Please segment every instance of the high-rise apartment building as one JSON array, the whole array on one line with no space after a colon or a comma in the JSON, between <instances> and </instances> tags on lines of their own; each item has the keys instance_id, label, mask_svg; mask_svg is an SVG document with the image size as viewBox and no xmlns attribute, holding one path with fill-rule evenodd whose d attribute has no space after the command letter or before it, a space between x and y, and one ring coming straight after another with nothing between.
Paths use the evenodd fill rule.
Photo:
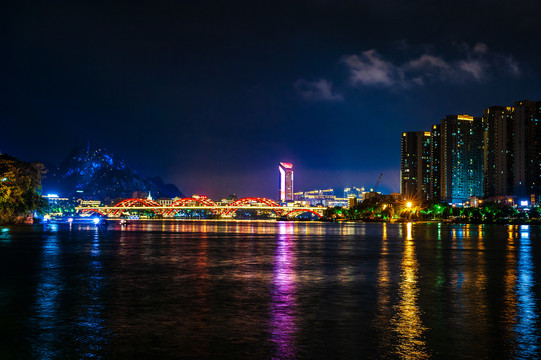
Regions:
<instances>
[{"instance_id":1,"label":"high-rise apartment building","mask_svg":"<svg viewBox=\"0 0 541 360\"><path fill-rule=\"evenodd\" d=\"M440 200L441 198L441 124L437 124L432 127L431 131L430 140L430 178L429 195L429 199L433 199Z\"/></svg>"},{"instance_id":2,"label":"high-rise apartment building","mask_svg":"<svg viewBox=\"0 0 541 360\"><path fill-rule=\"evenodd\" d=\"M280 194L280 201L285 202L294 200L293 189L293 164L289 163L280 162L279 166L280 178L279 182L280 184L279 190Z\"/></svg>"},{"instance_id":3,"label":"high-rise apartment building","mask_svg":"<svg viewBox=\"0 0 541 360\"><path fill-rule=\"evenodd\" d=\"M471 197L513 197L516 203L524 203L541 204L541 101L520 100L514 102L514 107L494 106L484 109L482 118L465 115L449 115L438 125L433 125L430 133L419 132L403 133L401 144L401 195L412 196L419 194L426 198L457 204L463 203ZM428 144L429 153L426 159L424 144ZM425 181L426 178L425 167L428 168L428 186ZM429 141L425 141L428 133Z\"/></svg>"},{"instance_id":4,"label":"high-rise apartment building","mask_svg":"<svg viewBox=\"0 0 541 360\"><path fill-rule=\"evenodd\" d=\"M429 198L430 188L430 152L431 132L403 132L401 142L401 193L407 197L415 197L421 200L425 200Z\"/></svg>"},{"instance_id":5,"label":"high-rise apartment building","mask_svg":"<svg viewBox=\"0 0 541 360\"><path fill-rule=\"evenodd\" d=\"M513 179L514 195L538 203L541 192L541 101L520 100L514 102L514 160Z\"/></svg>"},{"instance_id":6,"label":"high-rise apartment building","mask_svg":"<svg viewBox=\"0 0 541 360\"><path fill-rule=\"evenodd\" d=\"M483 195L483 158L482 143L483 135L481 118L467 115L449 115L441 121L441 198L448 202L460 204L466 202L469 197L476 196L478 197Z\"/></svg>"},{"instance_id":7,"label":"high-rise apartment building","mask_svg":"<svg viewBox=\"0 0 541 360\"><path fill-rule=\"evenodd\" d=\"M513 107L493 106L484 110L482 119L484 132L483 141L483 163L484 183L483 188L484 196L490 197L497 196L507 196L513 194L513 168L514 162L513 139Z\"/></svg>"}]
</instances>

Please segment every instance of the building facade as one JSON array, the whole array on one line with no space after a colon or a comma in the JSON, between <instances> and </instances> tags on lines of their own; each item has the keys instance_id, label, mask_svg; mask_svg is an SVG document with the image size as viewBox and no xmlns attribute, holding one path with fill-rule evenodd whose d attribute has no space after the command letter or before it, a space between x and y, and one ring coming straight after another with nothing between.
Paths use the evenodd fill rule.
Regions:
<instances>
[{"instance_id":1,"label":"building facade","mask_svg":"<svg viewBox=\"0 0 541 360\"><path fill-rule=\"evenodd\" d=\"M293 164L289 163L280 162L279 167L280 178L279 183L280 184L279 189L280 201L283 202L294 201L293 180Z\"/></svg>"},{"instance_id":2,"label":"building facade","mask_svg":"<svg viewBox=\"0 0 541 360\"><path fill-rule=\"evenodd\" d=\"M521 100L514 102L514 107L502 106L493 106L484 110L482 118L466 115L449 115L441 120L440 124L433 125L430 133L422 132L407 132L402 134L401 145L401 192L403 196L410 197L414 196L456 204L466 203L470 197L494 199L503 198L519 203L539 204L541 200L541 101Z\"/></svg>"},{"instance_id":3,"label":"building facade","mask_svg":"<svg viewBox=\"0 0 541 360\"><path fill-rule=\"evenodd\" d=\"M401 142L401 193L409 198L417 198L423 200L430 198L430 162L431 158L430 154L431 132L403 132Z\"/></svg>"},{"instance_id":4,"label":"building facade","mask_svg":"<svg viewBox=\"0 0 541 360\"><path fill-rule=\"evenodd\" d=\"M449 115L441 121L441 196L446 202L456 204L463 204L472 196L479 197L483 196L483 182L482 139L483 135L481 118L468 115Z\"/></svg>"},{"instance_id":5,"label":"building facade","mask_svg":"<svg viewBox=\"0 0 541 360\"><path fill-rule=\"evenodd\" d=\"M437 124L432 127L431 131L430 148L430 178L429 195L429 199L434 199L441 200L441 125Z\"/></svg>"},{"instance_id":6,"label":"building facade","mask_svg":"<svg viewBox=\"0 0 541 360\"><path fill-rule=\"evenodd\" d=\"M514 163L513 148L513 107L493 106L484 110L482 119L484 132L483 141L483 174L484 178L483 190L485 197L506 196L513 194L513 167Z\"/></svg>"},{"instance_id":7,"label":"building facade","mask_svg":"<svg viewBox=\"0 0 541 360\"><path fill-rule=\"evenodd\" d=\"M362 199L362 196L365 191L365 188L363 187L359 188L354 186L352 188L348 187L344 188L344 191L343 198L348 198L351 196L353 196L357 198L358 199Z\"/></svg>"},{"instance_id":8,"label":"building facade","mask_svg":"<svg viewBox=\"0 0 541 360\"><path fill-rule=\"evenodd\" d=\"M541 101L520 100L514 102L514 147L514 162L513 181L514 195L522 199L526 199L538 204L541 194L541 126L540 122L541 116Z\"/></svg>"}]
</instances>

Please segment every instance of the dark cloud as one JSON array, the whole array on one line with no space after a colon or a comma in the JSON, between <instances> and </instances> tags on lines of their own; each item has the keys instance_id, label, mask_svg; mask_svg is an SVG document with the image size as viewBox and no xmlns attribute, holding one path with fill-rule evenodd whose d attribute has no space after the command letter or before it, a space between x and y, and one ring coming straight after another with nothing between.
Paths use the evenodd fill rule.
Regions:
<instances>
[{"instance_id":1,"label":"dark cloud","mask_svg":"<svg viewBox=\"0 0 541 360\"><path fill-rule=\"evenodd\" d=\"M415 85L424 86L427 81L454 82L466 83L470 81L484 81L489 76L503 76L510 75L521 76L521 67L513 57L491 52L485 43L476 43L470 51L469 49L458 58L447 59L443 56L430 53L424 53L414 58L409 59L401 63L391 61L385 58L374 49L364 51L359 55L348 55L343 57L343 63L347 66L350 83L355 86L378 86L398 88L410 88Z\"/></svg>"}]
</instances>

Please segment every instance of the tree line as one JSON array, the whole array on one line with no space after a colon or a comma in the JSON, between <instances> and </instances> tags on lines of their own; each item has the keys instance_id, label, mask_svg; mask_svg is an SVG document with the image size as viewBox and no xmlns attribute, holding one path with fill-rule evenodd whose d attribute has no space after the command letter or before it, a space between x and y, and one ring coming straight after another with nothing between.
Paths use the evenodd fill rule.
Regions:
<instances>
[{"instance_id":1,"label":"tree line","mask_svg":"<svg viewBox=\"0 0 541 360\"><path fill-rule=\"evenodd\" d=\"M377 198L373 198L361 202L350 208L333 207L327 209L325 216L330 219L340 220L389 221L432 220L454 222L481 223L526 223L541 224L541 211L538 205L527 209L518 209L506 203L489 202L485 201L475 207L458 207L439 202L410 202L408 207L408 201L392 202Z\"/></svg>"},{"instance_id":2,"label":"tree line","mask_svg":"<svg viewBox=\"0 0 541 360\"><path fill-rule=\"evenodd\" d=\"M41 211L47 207L47 200L41 196L41 176L44 171L44 166L39 163L28 163L5 154L0 154L0 224L6 224L31 222L33 218L33 213L37 211Z\"/></svg>"}]
</instances>

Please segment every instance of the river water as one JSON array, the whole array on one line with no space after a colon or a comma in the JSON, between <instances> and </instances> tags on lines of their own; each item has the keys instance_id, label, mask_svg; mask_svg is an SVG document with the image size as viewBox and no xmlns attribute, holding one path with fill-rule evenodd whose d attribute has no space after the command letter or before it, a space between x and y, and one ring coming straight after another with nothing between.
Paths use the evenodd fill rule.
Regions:
<instances>
[{"instance_id":1,"label":"river water","mask_svg":"<svg viewBox=\"0 0 541 360\"><path fill-rule=\"evenodd\" d=\"M241 359L332 359L513 358L528 359L540 357L541 319L541 226L418 224L197 221L153 222L131 223L126 229L113 224L106 228L87 225L47 225L0 227L0 358L57 359L102 358L107 359L190 358Z\"/></svg>"}]
</instances>

